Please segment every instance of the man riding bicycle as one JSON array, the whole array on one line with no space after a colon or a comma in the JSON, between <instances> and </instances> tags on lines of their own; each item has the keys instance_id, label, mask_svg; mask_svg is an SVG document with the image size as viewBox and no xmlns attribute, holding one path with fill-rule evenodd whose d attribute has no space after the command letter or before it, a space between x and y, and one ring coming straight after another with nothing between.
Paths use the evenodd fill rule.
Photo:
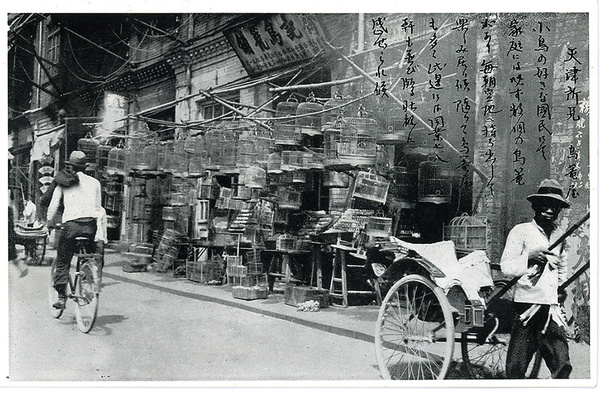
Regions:
<instances>
[{"instance_id":1,"label":"man riding bicycle","mask_svg":"<svg viewBox=\"0 0 600 393\"><path fill-rule=\"evenodd\" d=\"M69 160L64 162L66 171L75 174L77 180L68 185L57 185L53 193L49 207L47 217L52 220L60 206L63 205L62 222L61 229L57 243L56 270L53 284L58 294L59 300L52 306L57 309L64 309L66 304L69 275L71 260L77 249L76 237L86 237L90 239L88 248L92 250L97 229L97 219L101 213L101 189L100 182L94 178L85 174L86 162L85 152L73 151L70 155ZM50 222L47 227L51 228L55 225Z\"/></svg>"}]
</instances>

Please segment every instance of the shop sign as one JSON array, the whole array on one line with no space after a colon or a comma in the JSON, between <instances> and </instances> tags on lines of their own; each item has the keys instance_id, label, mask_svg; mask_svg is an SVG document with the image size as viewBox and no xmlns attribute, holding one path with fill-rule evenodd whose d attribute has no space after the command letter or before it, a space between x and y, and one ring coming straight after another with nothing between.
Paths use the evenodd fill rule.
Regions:
<instances>
[{"instance_id":1,"label":"shop sign","mask_svg":"<svg viewBox=\"0 0 600 393\"><path fill-rule=\"evenodd\" d=\"M318 21L313 15L305 14L269 14L250 20L225 31L226 36L247 72L251 75L255 75L290 65L310 58L317 54L323 47L323 41L325 37L324 31Z\"/></svg>"}]
</instances>

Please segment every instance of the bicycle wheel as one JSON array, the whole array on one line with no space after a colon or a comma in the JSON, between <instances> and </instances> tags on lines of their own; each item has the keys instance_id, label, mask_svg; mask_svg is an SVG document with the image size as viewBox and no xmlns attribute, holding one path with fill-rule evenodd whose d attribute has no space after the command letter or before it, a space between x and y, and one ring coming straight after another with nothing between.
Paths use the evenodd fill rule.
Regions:
<instances>
[{"instance_id":1,"label":"bicycle wheel","mask_svg":"<svg viewBox=\"0 0 600 393\"><path fill-rule=\"evenodd\" d=\"M76 304L75 313L78 327L81 332L88 333L93 327L97 314L99 295L98 286L97 267L94 262L84 261L81 265L79 274L76 278L76 283L75 287L74 300Z\"/></svg>"},{"instance_id":2,"label":"bicycle wheel","mask_svg":"<svg viewBox=\"0 0 600 393\"><path fill-rule=\"evenodd\" d=\"M57 309L52 306L58 301L58 294L54 286L54 277L56 269L55 262L54 260L51 265L50 274L50 282L48 288L48 299L51 313L52 317L57 319L60 318L64 310L62 309Z\"/></svg>"},{"instance_id":3,"label":"bicycle wheel","mask_svg":"<svg viewBox=\"0 0 600 393\"><path fill-rule=\"evenodd\" d=\"M417 380L444 379L453 356L455 331L451 308L443 291L427 278L419 275L407 275L394 284L386 295L380 308L376 325L375 340L376 357L382 377L386 379Z\"/></svg>"}]
</instances>

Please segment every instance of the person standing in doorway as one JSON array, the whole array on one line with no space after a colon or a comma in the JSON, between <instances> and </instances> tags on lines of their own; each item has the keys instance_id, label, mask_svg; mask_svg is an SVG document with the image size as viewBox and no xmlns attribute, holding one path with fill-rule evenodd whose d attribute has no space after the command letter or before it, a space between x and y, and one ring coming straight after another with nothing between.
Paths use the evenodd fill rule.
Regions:
<instances>
[{"instance_id":1,"label":"person standing in doorway","mask_svg":"<svg viewBox=\"0 0 600 393\"><path fill-rule=\"evenodd\" d=\"M52 220L60 206L63 205L62 224L57 244L56 269L53 284L58 294L59 300L52 306L57 309L64 309L66 304L67 290L71 260L77 249L76 237L87 237L89 241L88 248L94 250L94 240L97 228L97 220L101 211L101 189L100 182L94 178L85 174L86 162L86 155L80 151L73 151L70 155L69 160L64 162L66 169L76 174L78 182L67 187L58 184L54 190L48 210L48 219ZM49 223L48 227L54 224Z\"/></svg>"},{"instance_id":2,"label":"person standing in doorway","mask_svg":"<svg viewBox=\"0 0 600 393\"><path fill-rule=\"evenodd\" d=\"M564 241L551 251L548 247L563 234L557 228L557 219L561 209L570 207L569 202L564 198L559 182L545 178L540 184L536 193L527 197L535 214L532 221L516 225L509 233L501 260L501 271L509 277L520 277L515 286L513 302L514 320L506 360L506 376L510 379L523 379L534 354L539 351L554 379L568 379L572 370L570 361L565 322L560 311L559 302L564 302L565 292L558 294L558 288L567 278L567 255Z\"/></svg>"}]
</instances>

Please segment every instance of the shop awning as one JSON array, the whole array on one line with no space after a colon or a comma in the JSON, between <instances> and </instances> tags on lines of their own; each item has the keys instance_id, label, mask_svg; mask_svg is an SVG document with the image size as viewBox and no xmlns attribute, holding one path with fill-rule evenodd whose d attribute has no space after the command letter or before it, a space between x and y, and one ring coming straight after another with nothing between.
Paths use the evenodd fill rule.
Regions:
<instances>
[{"instance_id":1,"label":"shop awning","mask_svg":"<svg viewBox=\"0 0 600 393\"><path fill-rule=\"evenodd\" d=\"M38 161L45 157L50 156L52 152L61 142L64 136L64 124L51 129L45 130L38 130L36 133L31 151L31 161Z\"/></svg>"}]
</instances>

